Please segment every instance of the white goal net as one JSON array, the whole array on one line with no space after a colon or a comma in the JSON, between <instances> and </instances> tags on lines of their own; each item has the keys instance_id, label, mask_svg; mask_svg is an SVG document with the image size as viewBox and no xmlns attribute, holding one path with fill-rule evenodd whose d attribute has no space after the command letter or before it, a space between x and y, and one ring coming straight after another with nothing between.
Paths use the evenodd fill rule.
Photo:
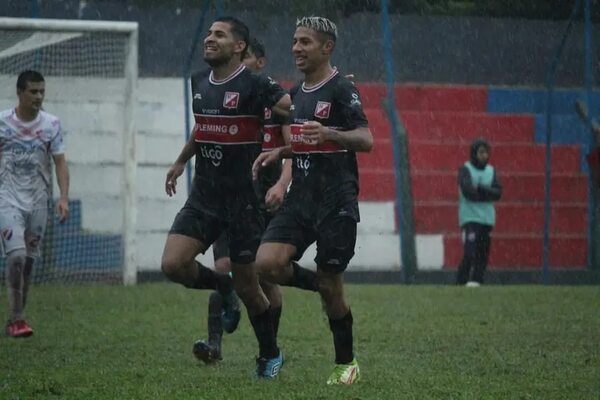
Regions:
<instances>
[{"instance_id":1,"label":"white goal net","mask_svg":"<svg viewBox=\"0 0 600 400\"><path fill-rule=\"evenodd\" d=\"M48 112L60 118L67 148L66 153L71 176L70 193L70 219L64 224L58 224L54 212L50 212L42 256L34 269L34 282L67 281L102 281L136 283L135 243L136 211L135 181L136 177L136 158L134 116L135 93L137 82L137 23L126 22L0 18L0 109L7 109L17 105L16 88L17 75L23 70L34 69L42 73L46 82L46 96L43 107ZM0 274L4 268L4 261L0 260ZM58 194L55 183L54 198Z\"/></svg>"}]
</instances>

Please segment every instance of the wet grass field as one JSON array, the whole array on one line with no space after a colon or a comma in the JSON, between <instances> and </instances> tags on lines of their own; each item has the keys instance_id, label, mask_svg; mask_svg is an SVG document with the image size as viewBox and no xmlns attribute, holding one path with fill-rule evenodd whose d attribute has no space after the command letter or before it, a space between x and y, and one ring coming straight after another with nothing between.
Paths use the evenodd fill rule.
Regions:
<instances>
[{"instance_id":1,"label":"wet grass field","mask_svg":"<svg viewBox=\"0 0 600 400\"><path fill-rule=\"evenodd\" d=\"M350 387L328 387L325 382L333 365L333 348L331 335L316 294L285 288L279 343L286 360L279 378L274 381L256 381L253 376L256 342L245 314L237 332L224 337L224 359L219 365L207 367L197 362L191 352L193 340L206 337L206 311L209 292L188 290L174 284L160 283L129 287L102 285L33 286L27 316L36 333L29 339L0 338L0 399L351 399L592 399L600 394L600 287L588 286L487 286L479 288L442 286L348 285L347 296L352 307L355 324L355 348L362 372L362 381ZM6 310L6 292L2 289L0 306Z\"/></svg>"}]
</instances>

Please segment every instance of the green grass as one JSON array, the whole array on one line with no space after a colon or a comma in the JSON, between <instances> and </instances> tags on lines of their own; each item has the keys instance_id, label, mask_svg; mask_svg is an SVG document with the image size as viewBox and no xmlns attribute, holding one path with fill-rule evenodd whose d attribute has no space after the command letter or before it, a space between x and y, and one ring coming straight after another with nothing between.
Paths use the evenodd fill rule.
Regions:
<instances>
[{"instance_id":1,"label":"green grass","mask_svg":"<svg viewBox=\"0 0 600 400\"><path fill-rule=\"evenodd\" d=\"M279 343L287 360L278 379L270 382L254 381L253 376L256 342L245 315L237 332L224 338L224 360L219 366L208 367L199 364L191 354L192 341L206 336L206 311L208 292L186 290L174 284L146 284L133 287L105 286L42 286L33 288L27 314L36 334L28 339L0 338L0 399L316 399L591 399L600 397L600 287L489 286L475 289L453 287L349 285L347 291L355 319L355 345L362 371L362 382L350 387L327 387L325 381L333 365L333 347L330 333L316 294L286 288ZM6 293L2 290L0 306L6 309Z\"/></svg>"}]
</instances>

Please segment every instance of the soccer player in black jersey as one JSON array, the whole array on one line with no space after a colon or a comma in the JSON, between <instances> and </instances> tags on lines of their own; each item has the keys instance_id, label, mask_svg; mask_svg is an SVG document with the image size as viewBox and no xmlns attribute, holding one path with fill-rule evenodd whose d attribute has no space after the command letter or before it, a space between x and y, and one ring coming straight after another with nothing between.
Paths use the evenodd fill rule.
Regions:
<instances>
[{"instance_id":1,"label":"soccer player in black jersey","mask_svg":"<svg viewBox=\"0 0 600 400\"><path fill-rule=\"evenodd\" d=\"M316 241L318 250L316 255L318 289L324 304L333 336L336 364L327 384L352 384L360 379L360 371L353 351L352 314L344 298L343 273L353 255L356 238L356 225L359 220L358 203L358 172L355 152L370 152L373 139L363 112L359 94L352 82L340 75L329 61L337 40L337 29L334 23L323 17L306 17L297 20L292 49L297 68L304 74L305 80L290 91L292 102L290 110L291 145L259 156L254 164L253 173L258 173L261 168L284 157L293 156L293 175L291 187L280 210L272 219L264 235L256 257L256 264L262 278L285 285L302 286L302 281L310 280L313 272L291 264L291 260L299 258L308 246Z\"/></svg>"},{"instance_id":2,"label":"soccer player in black jersey","mask_svg":"<svg viewBox=\"0 0 600 400\"><path fill-rule=\"evenodd\" d=\"M273 163L261 171L256 187L258 197L266 226L272 215L280 206L291 180L291 160L287 159L284 163ZM208 364L213 363L221 359L221 346L223 330L230 331L230 326L223 324L222 315L223 296L216 290L209 298L208 315L208 341L199 340L194 343L193 352L197 358ZM263 123L263 136L262 151L269 151L285 144L282 134L282 125L286 120L266 107ZM215 263L215 269L218 273L227 274L231 271L231 261L229 257L229 242L226 232L223 232L219 238L212 244ZM264 45L255 38L251 38L243 63L245 66L256 73L260 73L264 68L267 62ZM262 281L261 286L270 303L274 319L274 329L277 336L282 307L282 297L279 285Z\"/></svg>"},{"instance_id":3,"label":"soccer player in black jersey","mask_svg":"<svg viewBox=\"0 0 600 400\"><path fill-rule=\"evenodd\" d=\"M260 205L254 189L251 170L253 162L261 152L262 138L261 123L265 108L289 110L290 98L279 85L267 76L254 74L242 64L249 40L249 31L244 23L232 17L222 17L213 22L204 41L204 60L210 65L211 69L193 75L191 79L195 125L191 136L167 174L165 188L168 196L175 194L177 178L183 173L187 161L195 155L195 173L192 190L185 205L177 215L167 238L161 262L162 271L171 280L193 289L217 289L224 299L225 316L235 327L235 290L244 303L259 343L259 355L256 372L259 377L275 377L283 360L277 346L269 302L260 288L254 263L256 252L264 227L264 219L260 211ZM194 257L206 250L223 231L228 233L233 280L227 275L218 274L197 262Z\"/></svg>"}]
</instances>

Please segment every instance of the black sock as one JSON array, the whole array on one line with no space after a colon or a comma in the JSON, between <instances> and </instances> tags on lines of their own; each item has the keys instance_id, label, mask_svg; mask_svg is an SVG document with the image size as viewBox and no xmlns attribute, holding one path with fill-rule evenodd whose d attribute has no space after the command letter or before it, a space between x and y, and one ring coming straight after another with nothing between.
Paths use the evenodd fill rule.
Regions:
<instances>
[{"instance_id":1,"label":"black sock","mask_svg":"<svg viewBox=\"0 0 600 400\"><path fill-rule=\"evenodd\" d=\"M282 311L282 306L280 306L275 308L271 308L271 310L273 321L273 322L274 331L276 338L278 334L279 324L280 320Z\"/></svg>"},{"instance_id":2,"label":"black sock","mask_svg":"<svg viewBox=\"0 0 600 400\"><path fill-rule=\"evenodd\" d=\"M221 339L223 334L222 321L222 296L217 292L213 292L209 298L208 317L208 341L211 346L221 346Z\"/></svg>"},{"instance_id":3,"label":"black sock","mask_svg":"<svg viewBox=\"0 0 600 400\"><path fill-rule=\"evenodd\" d=\"M198 271L198 276L192 287L196 289L210 289L217 290L222 296L228 295L233 289L233 285L231 277L227 274L219 274L203 265L197 261L194 261Z\"/></svg>"},{"instance_id":4,"label":"black sock","mask_svg":"<svg viewBox=\"0 0 600 400\"><path fill-rule=\"evenodd\" d=\"M222 296L226 296L230 294L233 290L233 281L230 275L228 274L223 274L215 273L217 282L216 281L216 286L217 290Z\"/></svg>"},{"instance_id":5,"label":"black sock","mask_svg":"<svg viewBox=\"0 0 600 400\"><path fill-rule=\"evenodd\" d=\"M198 261L194 261L198 272L197 278L191 288L200 289L213 289L213 290L217 288L217 284L216 273L212 270L204 266L200 263Z\"/></svg>"},{"instance_id":6,"label":"black sock","mask_svg":"<svg viewBox=\"0 0 600 400\"><path fill-rule=\"evenodd\" d=\"M340 319L336 320L329 319L330 328L332 332L333 336L336 357L335 362L337 364L348 364L354 359L353 350L353 333L352 331L353 319L351 311L350 309L347 314Z\"/></svg>"},{"instance_id":7,"label":"black sock","mask_svg":"<svg viewBox=\"0 0 600 400\"><path fill-rule=\"evenodd\" d=\"M318 288L317 276L316 272L312 271L302 267L296 262L292 261L293 274L291 279L287 282L286 286L291 286L306 290L317 292Z\"/></svg>"},{"instance_id":8,"label":"black sock","mask_svg":"<svg viewBox=\"0 0 600 400\"><path fill-rule=\"evenodd\" d=\"M259 344L259 357L267 358L268 359L277 357L279 353L279 350L277 346L277 342L274 330L272 310L269 308L260 314L255 316L248 316L252 325Z\"/></svg>"}]
</instances>

